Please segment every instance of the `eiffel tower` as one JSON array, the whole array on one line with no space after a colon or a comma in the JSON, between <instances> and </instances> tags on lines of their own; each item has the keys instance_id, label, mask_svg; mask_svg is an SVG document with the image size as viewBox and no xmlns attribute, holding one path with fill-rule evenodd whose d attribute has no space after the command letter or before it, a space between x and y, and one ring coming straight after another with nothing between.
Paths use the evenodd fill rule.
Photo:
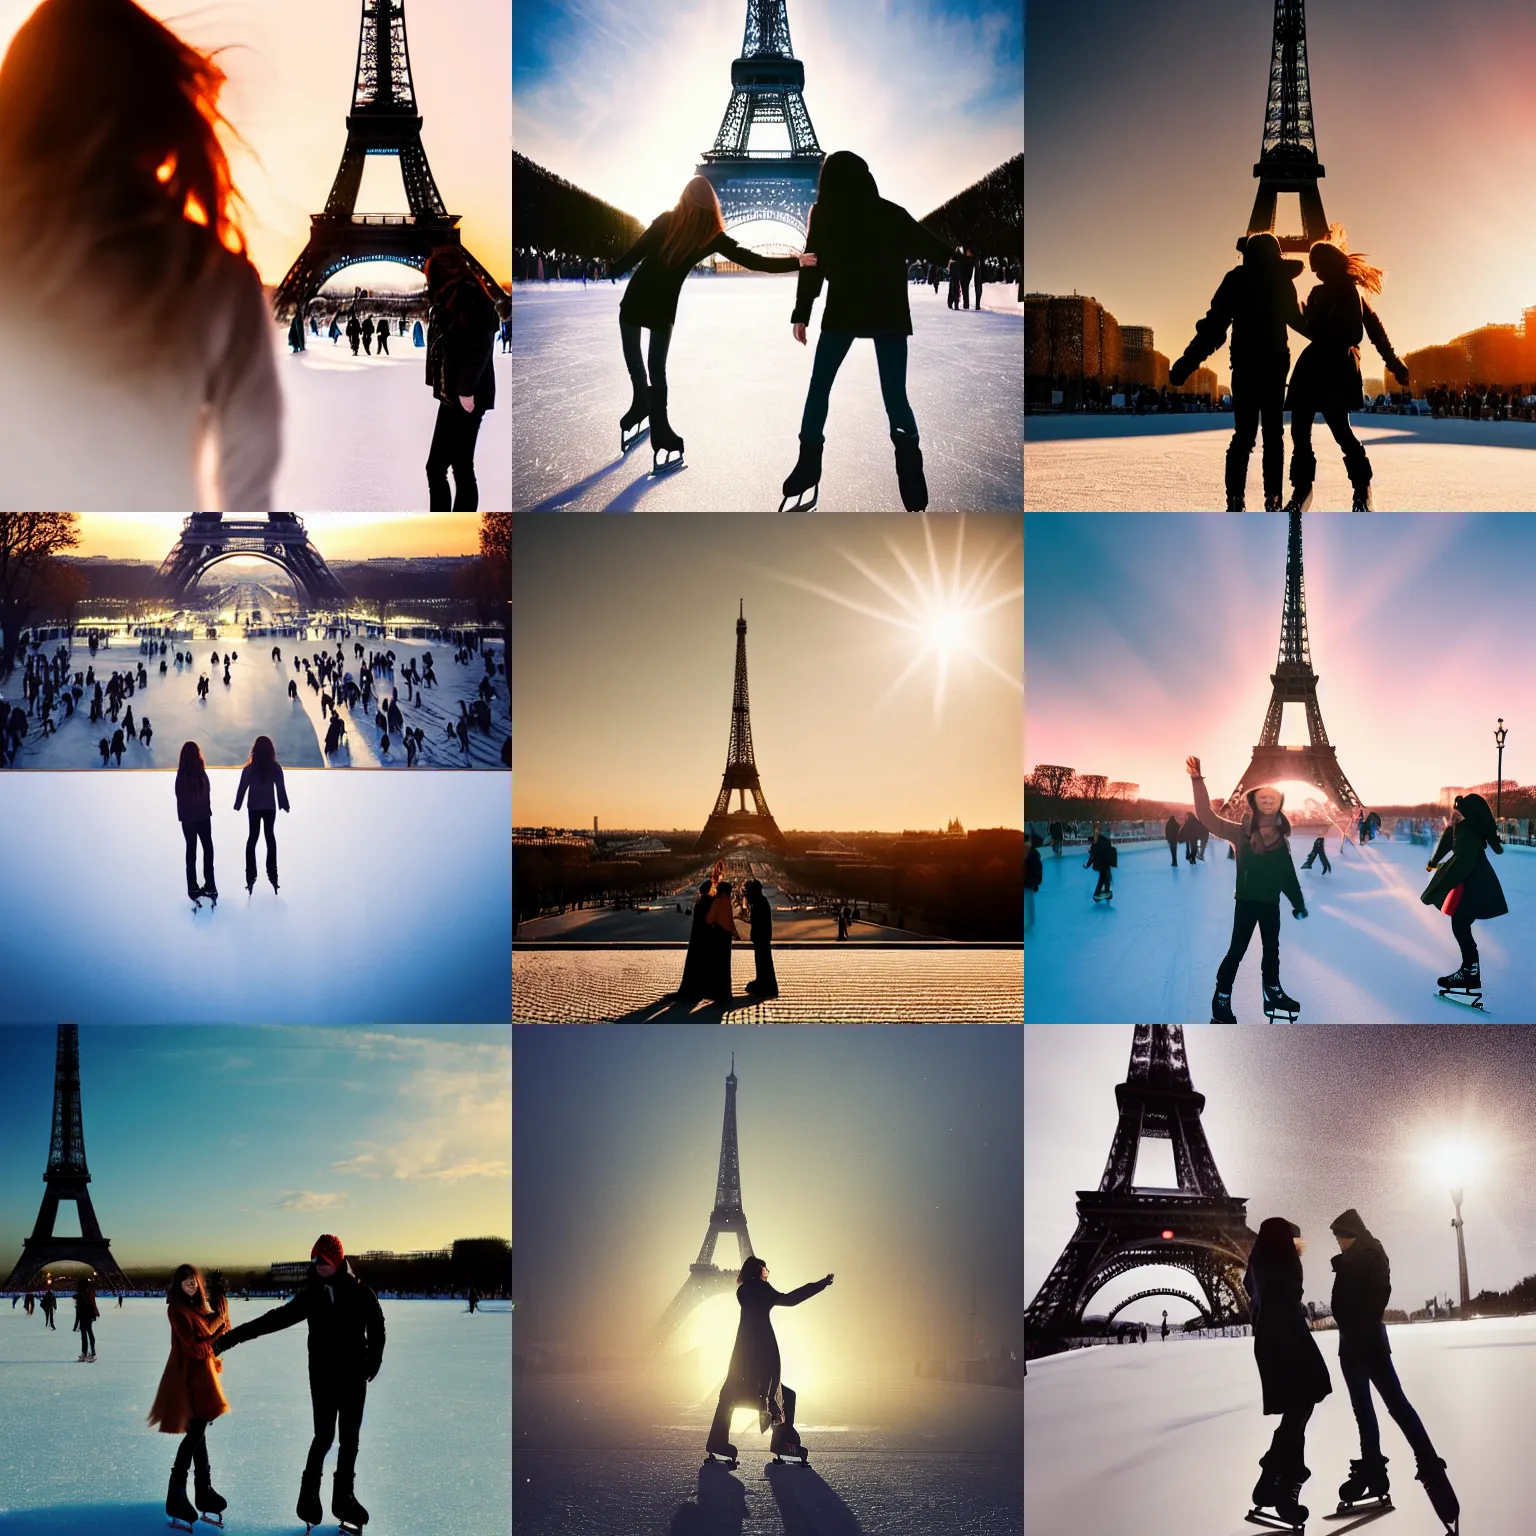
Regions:
<instances>
[{"instance_id":1,"label":"eiffel tower","mask_svg":"<svg viewBox=\"0 0 1536 1536\"><path fill-rule=\"evenodd\" d=\"M751 220L774 220L794 226L804 237L824 157L803 99L805 65L793 56L785 0L748 0L742 54L731 64L732 95L712 149L704 153L695 173L707 177L718 195L726 228ZM790 144L788 151L748 148L754 123L784 124Z\"/></svg>"},{"instance_id":2,"label":"eiffel tower","mask_svg":"<svg viewBox=\"0 0 1536 1536\"><path fill-rule=\"evenodd\" d=\"M1304 596L1302 553L1302 512L1290 512L1286 588L1277 668L1271 678L1273 690L1258 745L1254 749L1250 764L1226 802L1228 816L1239 816L1243 811L1242 799L1255 785L1290 780L1308 781L1324 791L1336 816L1343 819L1361 810L1362 803L1337 762L1336 751L1328 739L1317 698L1317 676L1311 665ZM1279 744L1283 705L1296 702L1305 706L1310 746L1288 748Z\"/></svg>"},{"instance_id":3,"label":"eiffel tower","mask_svg":"<svg viewBox=\"0 0 1536 1536\"><path fill-rule=\"evenodd\" d=\"M102 1235L87 1187L90 1181L83 1144L78 1033L76 1024L58 1025L54 1098L49 1156L44 1176L45 1192L36 1222L20 1257L1 1290L29 1288L37 1274L51 1264L78 1261L93 1266L99 1281L127 1289L129 1283L110 1252L110 1241ZM60 1201L76 1201L81 1237L55 1237L54 1228Z\"/></svg>"},{"instance_id":4,"label":"eiffel tower","mask_svg":"<svg viewBox=\"0 0 1536 1536\"><path fill-rule=\"evenodd\" d=\"M730 1073L726 1080L726 1097L716 1195L705 1238L696 1261L690 1267L689 1276L656 1327L655 1338L659 1343L672 1334L688 1313L700 1302L718 1294L735 1290L738 1270L715 1267L713 1260L716 1239L725 1232L736 1234L740 1265L754 1254L741 1201L736 1110L737 1081L733 1052Z\"/></svg>"},{"instance_id":5,"label":"eiffel tower","mask_svg":"<svg viewBox=\"0 0 1536 1536\"><path fill-rule=\"evenodd\" d=\"M1080 1327L1087 1302L1107 1283L1128 1271L1150 1266L1180 1268L1192 1274L1205 1299L1195 1304L1213 1325L1246 1320L1248 1303L1241 1279L1256 1235L1246 1224L1246 1199L1227 1194L1200 1122L1205 1098L1192 1087L1181 1025L1135 1025L1127 1080L1115 1088L1120 1117L1098 1191L1078 1191L1076 1231L1025 1313L1026 1332L1036 1347L1048 1350ZM1147 1136L1171 1141L1178 1188L1137 1187L1133 1182L1140 1143ZM1152 1295L1190 1296L1179 1290L1156 1286L1124 1302Z\"/></svg>"},{"instance_id":6,"label":"eiffel tower","mask_svg":"<svg viewBox=\"0 0 1536 1536\"><path fill-rule=\"evenodd\" d=\"M223 513L196 513L185 519L180 536L157 572L157 582L166 596L182 597L210 567L235 557L260 557L281 568L301 587L315 607L338 608L348 601L346 590L330 570L295 513L272 513L263 518L227 518Z\"/></svg>"},{"instance_id":7,"label":"eiffel tower","mask_svg":"<svg viewBox=\"0 0 1536 1536\"><path fill-rule=\"evenodd\" d=\"M728 839L756 839L784 849L787 845L768 807L755 763L749 714L746 645L747 628L743 603L739 610L731 728L726 766L716 803L695 845L695 851L709 851ZM735 813L729 809L732 792L740 792L740 807ZM748 811L745 798L750 790L756 811Z\"/></svg>"},{"instance_id":8,"label":"eiffel tower","mask_svg":"<svg viewBox=\"0 0 1536 1536\"><path fill-rule=\"evenodd\" d=\"M1260 181L1247 233L1274 232L1279 192L1298 192L1304 232L1278 237L1283 251L1305 251L1315 242L1326 238L1329 230L1317 184L1326 172L1318 160L1312 110L1306 44L1304 0L1276 0L1269 86L1261 155L1252 172Z\"/></svg>"},{"instance_id":9,"label":"eiffel tower","mask_svg":"<svg viewBox=\"0 0 1536 1536\"><path fill-rule=\"evenodd\" d=\"M323 213L312 215L310 238L277 289L273 308L281 320L302 309L329 278L349 265L372 260L391 260L420 269L435 249L457 246L494 295L503 291L480 262L462 244L458 215L449 213L431 172L421 140L422 116L418 113L410 67L403 0L362 0L360 35L351 114L346 118L347 136L341 162ZM355 212L366 157L372 155L398 156L409 209L408 215Z\"/></svg>"}]
</instances>

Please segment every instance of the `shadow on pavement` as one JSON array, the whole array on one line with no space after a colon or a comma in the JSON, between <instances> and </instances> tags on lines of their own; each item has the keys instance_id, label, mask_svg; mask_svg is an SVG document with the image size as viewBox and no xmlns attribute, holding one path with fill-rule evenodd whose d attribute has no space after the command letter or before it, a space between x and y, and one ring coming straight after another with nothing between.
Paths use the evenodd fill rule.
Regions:
<instances>
[{"instance_id":1,"label":"shadow on pavement","mask_svg":"<svg viewBox=\"0 0 1536 1536\"><path fill-rule=\"evenodd\" d=\"M727 1003L711 1001L688 1001L670 992L651 1003L643 1004L610 1022L688 1022L711 1023L721 1022L730 1014L758 1007L763 999L748 995L733 998Z\"/></svg>"},{"instance_id":2,"label":"shadow on pavement","mask_svg":"<svg viewBox=\"0 0 1536 1536\"><path fill-rule=\"evenodd\" d=\"M668 1529L668 1536L741 1536L746 1514L746 1494L742 1483L723 1465L709 1461L699 1469L697 1502L690 1502L677 1508Z\"/></svg>"},{"instance_id":3,"label":"shadow on pavement","mask_svg":"<svg viewBox=\"0 0 1536 1536\"><path fill-rule=\"evenodd\" d=\"M765 1474L777 1501L787 1536L864 1536L863 1528L856 1517L832 1488L811 1467L769 1463Z\"/></svg>"},{"instance_id":4,"label":"shadow on pavement","mask_svg":"<svg viewBox=\"0 0 1536 1536\"><path fill-rule=\"evenodd\" d=\"M97 1536L143 1536L143 1532L166 1528L167 1521L163 1505L142 1503L87 1506L78 1505L0 1512L0 1536L78 1536L85 1531ZM274 1524L252 1524L242 1521L241 1529L245 1536L293 1536L294 1523Z\"/></svg>"}]
</instances>

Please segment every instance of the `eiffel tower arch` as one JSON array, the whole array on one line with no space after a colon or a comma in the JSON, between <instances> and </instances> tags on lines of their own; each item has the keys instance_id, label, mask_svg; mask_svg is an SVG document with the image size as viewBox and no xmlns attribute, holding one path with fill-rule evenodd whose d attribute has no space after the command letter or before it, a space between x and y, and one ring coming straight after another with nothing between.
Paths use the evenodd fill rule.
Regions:
<instances>
[{"instance_id":1,"label":"eiffel tower arch","mask_svg":"<svg viewBox=\"0 0 1536 1536\"><path fill-rule=\"evenodd\" d=\"M127 1289L129 1283L110 1251L110 1240L103 1236L87 1189L90 1179L83 1145L78 1030L77 1025L58 1025L54 1096L49 1155L44 1175L45 1191L34 1228L2 1289L15 1290L30 1287L39 1273L51 1265L74 1261L92 1266L100 1282ZM60 1202L72 1200L76 1204L81 1234L78 1238L55 1236L54 1230Z\"/></svg>"},{"instance_id":2,"label":"eiffel tower arch","mask_svg":"<svg viewBox=\"0 0 1536 1536\"><path fill-rule=\"evenodd\" d=\"M419 113L411 75L405 20L405 0L362 0L360 34L352 104L341 162L323 212L312 216L309 240L275 292L274 310L284 321L303 308L327 280L350 265L383 259L422 269L434 249L456 247L494 295L504 292L488 271L463 245L458 225L461 215L450 213L431 172L420 135L424 119ZM409 210L407 214L360 213L355 209L367 156L398 156Z\"/></svg>"},{"instance_id":3,"label":"eiffel tower arch","mask_svg":"<svg viewBox=\"0 0 1536 1536\"><path fill-rule=\"evenodd\" d=\"M336 608L345 605L349 596L310 539L297 514L271 513L262 518L227 518L223 513L196 513L186 518L179 538L157 572L157 583L169 598L183 597L213 565L235 558L260 558L281 568L317 607Z\"/></svg>"},{"instance_id":4,"label":"eiffel tower arch","mask_svg":"<svg viewBox=\"0 0 1536 1536\"><path fill-rule=\"evenodd\" d=\"M1154 1266L1181 1269L1192 1275L1205 1301L1195 1303L1214 1324L1247 1320L1247 1299L1241 1280L1256 1234L1247 1227L1245 1198L1228 1195L1200 1121L1206 1098L1192 1087L1181 1025L1136 1025L1126 1080L1115 1088L1120 1117L1098 1191L1078 1191L1076 1231L1025 1313L1027 1342L1038 1352L1056 1347L1079 1328L1088 1302L1107 1283L1135 1269ZM1134 1182L1138 1151L1144 1137L1170 1141L1178 1186L1173 1189L1138 1187Z\"/></svg>"},{"instance_id":5,"label":"eiffel tower arch","mask_svg":"<svg viewBox=\"0 0 1536 1536\"><path fill-rule=\"evenodd\" d=\"M1315 242L1326 238L1329 228L1317 183L1326 173L1318 158L1311 101L1305 25L1305 0L1275 0L1271 63L1261 155L1252 172L1260 181L1246 233L1275 232L1279 193L1298 192L1303 226L1302 234L1276 235L1283 251L1306 251Z\"/></svg>"}]
</instances>

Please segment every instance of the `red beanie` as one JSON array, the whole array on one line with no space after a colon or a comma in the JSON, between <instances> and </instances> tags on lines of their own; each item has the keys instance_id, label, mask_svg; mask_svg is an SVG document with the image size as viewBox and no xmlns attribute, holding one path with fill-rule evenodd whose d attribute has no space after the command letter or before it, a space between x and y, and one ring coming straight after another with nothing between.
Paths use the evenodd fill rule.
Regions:
<instances>
[{"instance_id":1,"label":"red beanie","mask_svg":"<svg viewBox=\"0 0 1536 1536\"><path fill-rule=\"evenodd\" d=\"M314 1244L311 1255L312 1259L322 1259L338 1268L342 1266L344 1255L342 1244L336 1236L324 1233Z\"/></svg>"}]
</instances>

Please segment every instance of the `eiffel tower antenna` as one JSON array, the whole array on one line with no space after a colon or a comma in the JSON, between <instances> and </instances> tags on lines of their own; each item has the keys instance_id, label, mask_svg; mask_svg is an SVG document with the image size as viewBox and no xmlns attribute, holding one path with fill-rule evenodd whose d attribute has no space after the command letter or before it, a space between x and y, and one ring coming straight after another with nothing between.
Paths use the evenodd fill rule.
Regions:
<instances>
[{"instance_id":1,"label":"eiffel tower antenna","mask_svg":"<svg viewBox=\"0 0 1536 1536\"><path fill-rule=\"evenodd\" d=\"M1301 235L1277 235L1283 251L1305 251L1315 242L1327 238L1329 228L1317 184L1326 172L1318 160L1308 69L1304 0L1275 0L1274 30L1265 121L1260 158L1252 170L1260 182L1246 233L1275 232L1278 193L1298 192L1303 226Z\"/></svg>"}]
</instances>

